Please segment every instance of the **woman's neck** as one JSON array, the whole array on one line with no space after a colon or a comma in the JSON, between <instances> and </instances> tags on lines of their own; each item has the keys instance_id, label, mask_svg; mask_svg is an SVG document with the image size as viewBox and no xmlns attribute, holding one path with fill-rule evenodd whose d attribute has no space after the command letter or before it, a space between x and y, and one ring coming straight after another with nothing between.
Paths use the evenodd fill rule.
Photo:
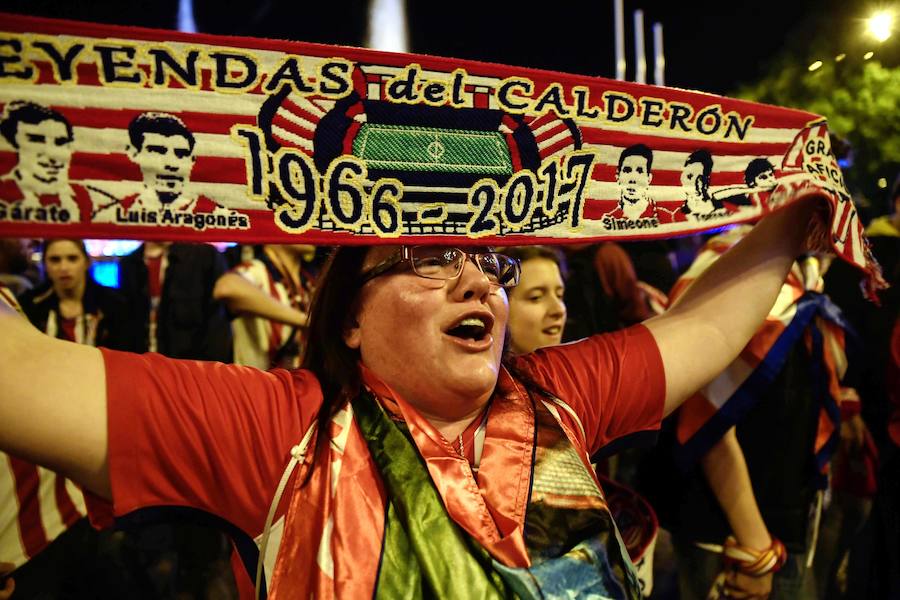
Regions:
<instances>
[{"instance_id":1,"label":"woman's neck","mask_svg":"<svg viewBox=\"0 0 900 600\"><path fill-rule=\"evenodd\" d=\"M483 415L492 398L494 391L478 393L475 398L468 394L444 396L440 398L429 397L425 398L418 397L412 390L405 390L398 386L390 386L364 365L360 363L363 384L376 395L398 405L404 404L414 409L417 415L424 419L448 441L456 439L473 421Z\"/></svg>"},{"instance_id":2,"label":"woman's neck","mask_svg":"<svg viewBox=\"0 0 900 600\"><path fill-rule=\"evenodd\" d=\"M167 250L171 243L167 242L161 242L147 241L144 245L144 258L156 258L162 256Z\"/></svg>"},{"instance_id":3,"label":"woman's neck","mask_svg":"<svg viewBox=\"0 0 900 600\"><path fill-rule=\"evenodd\" d=\"M59 310L63 318L70 319L80 316L83 312L83 298L86 283L83 281L75 287L60 290L54 289L59 301Z\"/></svg>"},{"instance_id":4,"label":"woman's neck","mask_svg":"<svg viewBox=\"0 0 900 600\"><path fill-rule=\"evenodd\" d=\"M481 416L486 409L487 403L461 418L449 420L431 415L420 411L422 415L446 440L451 441L457 439L460 434L475 420Z\"/></svg>"},{"instance_id":5,"label":"woman's neck","mask_svg":"<svg viewBox=\"0 0 900 600\"><path fill-rule=\"evenodd\" d=\"M84 280L72 287L68 288L58 288L54 286L54 292L61 302L64 301L69 302L76 301L80 303L84 295L86 284Z\"/></svg>"}]
</instances>

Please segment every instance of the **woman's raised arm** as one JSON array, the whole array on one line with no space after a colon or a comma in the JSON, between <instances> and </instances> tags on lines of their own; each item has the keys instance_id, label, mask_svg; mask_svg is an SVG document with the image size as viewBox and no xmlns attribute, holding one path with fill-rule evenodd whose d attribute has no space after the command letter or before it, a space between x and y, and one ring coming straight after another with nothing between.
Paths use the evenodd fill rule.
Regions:
<instances>
[{"instance_id":1,"label":"woman's raised arm","mask_svg":"<svg viewBox=\"0 0 900 600\"><path fill-rule=\"evenodd\" d=\"M0 449L57 471L102 497L110 498L105 372L102 356L96 348L54 339L39 332L4 302L0 299Z\"/></svg>"},{"instance_id":2,"label":"woman's raised arm","mask_svg":"<svg viewBox=\"0 0 900 600\"><path fill-rule=\"evenodd\" d=\"M793 262L803 249L809 223L818 204L811 199L802 199L760 221L749 234L698 277L667 312L645 322L658 343L664 366L666 382L665 414L669 414L687 398L720 373L735 359L762 323L774 303Z\"/></svg>"}]
</instances>

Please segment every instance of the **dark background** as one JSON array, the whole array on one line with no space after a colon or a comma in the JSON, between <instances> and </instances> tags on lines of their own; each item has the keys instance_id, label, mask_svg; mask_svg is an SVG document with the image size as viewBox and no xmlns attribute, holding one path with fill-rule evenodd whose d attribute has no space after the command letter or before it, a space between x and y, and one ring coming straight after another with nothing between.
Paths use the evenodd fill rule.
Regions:
<instances>
[{"instance_id":1,"label":"dark background","mask_svg":"<svg viewBox=\"0 0 900 600\"><path fill-rule=\"evenodd\" d=\"M816 59L814 48L823 41L850 54L877 48L877 43L864 41L861 19L873 9L864 2L843 2L838 0L676 1L625 0L626 51L628 55L628 78L633 78L632 10L645 9L645 41L648 57L648 82L652 83L652 22L663 23L666 60L666 85L729 94L741 83L752 83L772 68L772 58L783 49L802 60ZM556 0L545 2L474 0L408 0L410 51L608 77L614 76L614 40L612 1ZM195 0L195 17L199 31L363 46L367 24L368 0ZM0 0L2 11L148 27L175 28L178 0L87 1L55 0Z\"/></svg>"}]
</instances>

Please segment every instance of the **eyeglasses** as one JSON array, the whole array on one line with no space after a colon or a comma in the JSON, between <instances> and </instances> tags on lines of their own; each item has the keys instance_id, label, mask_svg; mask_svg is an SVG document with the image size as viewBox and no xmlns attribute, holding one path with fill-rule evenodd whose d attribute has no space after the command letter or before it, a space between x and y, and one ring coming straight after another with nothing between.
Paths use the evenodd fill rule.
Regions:
<instances>
[{"instance_id":1,"label":"eyeglasses","mask_svg":"<svg viewBox=\"0 0 900 600\"><path fill-rule=\"evenodd\" d=\"M519 260L497 252L467 252L459 248L436 246L402 246L401 248L361 275L361 285L386 272L402 262L408 262L413 272L420 277L437 280L448 280L457 278L462 273L467 257L486 275L491 284L508 289L514 287L518 284L521 270Z\"/></svg>"}]
</instances>

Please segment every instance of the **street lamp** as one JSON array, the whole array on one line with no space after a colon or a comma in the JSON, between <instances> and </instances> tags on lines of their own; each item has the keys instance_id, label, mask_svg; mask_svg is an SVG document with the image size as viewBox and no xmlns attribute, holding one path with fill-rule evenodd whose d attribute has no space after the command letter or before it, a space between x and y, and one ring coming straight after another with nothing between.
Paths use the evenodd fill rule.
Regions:
<instances>
[{"instance_id":1,"label":"street lamp","mask_svg":"<svg viewBox=\"0 0 900 600\"><path fill-rule=\"evenodd\" d=\"M882 10L875 13L867 19L866 24L868 33L872 36L879 42L883 42L891 36L893 27L894 17L893 12L889 10Z\"/></svg>"}]
</instances>

